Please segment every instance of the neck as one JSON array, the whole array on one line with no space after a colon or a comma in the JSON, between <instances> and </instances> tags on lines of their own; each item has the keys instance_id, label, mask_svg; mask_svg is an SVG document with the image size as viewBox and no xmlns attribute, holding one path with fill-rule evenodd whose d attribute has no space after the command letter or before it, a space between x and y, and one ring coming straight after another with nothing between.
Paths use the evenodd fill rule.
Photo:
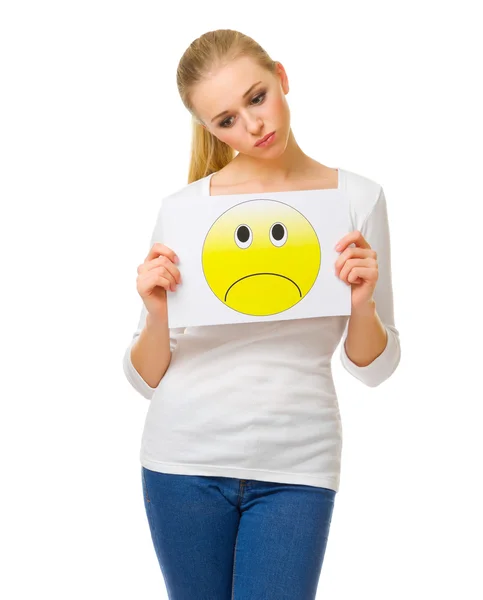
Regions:
<instances>
[{"instance_id":1,"label":"neck","mask_svg":"<svg viewBox=\"0 0 483 600\"><path fill-rule=\"evenodd\" d=\"M267 183L275 181L280 182L288 181L292 179L296 176L302 175L312 167L314 161L303 152L297 143L293 134L291 129L285 150L281 155L273 159L264 159L256 158L239 153L232 161L233 166L240 170L249 180Z\"/></svg>"}]
</instances>

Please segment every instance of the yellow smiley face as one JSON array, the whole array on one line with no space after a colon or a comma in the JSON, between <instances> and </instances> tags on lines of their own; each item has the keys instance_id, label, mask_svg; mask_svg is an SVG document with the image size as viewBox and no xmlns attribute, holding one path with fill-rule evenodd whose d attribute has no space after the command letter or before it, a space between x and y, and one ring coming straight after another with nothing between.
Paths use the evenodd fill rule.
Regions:
<instances>
[{"instance_id":1,"label":"yellow smiley face","mask_svg":"<svg viewBox=\"0 0 483 600\"><path fill-rule=\"evenodd\" d=\"M244 314L258 316L274 315L292 307L305 297L315 283L320 269L321 255L319 240L310 222L296 209L280 201L260 199L243 202L229 209L218 218L209 230L202 248L202 267L207 283L217 298L230 308Z\"/></svg>"}]
</instances>

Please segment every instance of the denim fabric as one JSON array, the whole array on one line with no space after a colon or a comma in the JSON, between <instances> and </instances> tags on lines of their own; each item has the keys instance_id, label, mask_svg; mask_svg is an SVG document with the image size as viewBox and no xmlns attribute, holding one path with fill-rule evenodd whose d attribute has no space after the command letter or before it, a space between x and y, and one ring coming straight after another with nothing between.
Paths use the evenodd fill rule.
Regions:
<instances>
[{"instance_id":1,"label":"denim fabric","mask_svg":"<svg viewBox=\"0 0 483 600\"><path fill-rule=\"evenodd\" d=\"M170 600L308 600L315 599L332 517L336 491L320 487L224 477L183 475L159 473L142 467L142 482L145 508L154 547Z\"/></svg>"}]
</instances>

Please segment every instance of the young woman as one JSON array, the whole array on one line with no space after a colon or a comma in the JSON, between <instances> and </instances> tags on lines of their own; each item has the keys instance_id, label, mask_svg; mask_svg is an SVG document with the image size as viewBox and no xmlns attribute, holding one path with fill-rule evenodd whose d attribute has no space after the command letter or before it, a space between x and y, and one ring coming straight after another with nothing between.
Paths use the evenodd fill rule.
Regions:
<instances>
[{"instance_id":1,"label":"young woman","mask_svg":"<svg viewBox=\"0 0 483 600\"><path fill-rule=\"evenodd\" d=\"M289 90L287 74L254 40L234 30L209 31L191 44L180 60L176 79L181 99L193 118L193 141L188 184L174 194L204 196L297 190L343 190L349 195L352 230L341 238L333 273L351 287L351 316L346 316L168 329L166 292L182 284L176 249L165 246L160 238L161 207L147 257L138 267L137 288L144 305L136 332L124 355L124 370L129 381L150 403L143 434L141 455L144 501L153 543L170 598L177 600L307 600L315 598L339 484L342 430L330 359L341 340L341 362L350 373L368 386L378 386L394 372L400 360L399 335L394 322L387 209L383 190L380 184L348 170L330 168L305 155L294 138L286 96Z\"/></svg>"}]
</instances>

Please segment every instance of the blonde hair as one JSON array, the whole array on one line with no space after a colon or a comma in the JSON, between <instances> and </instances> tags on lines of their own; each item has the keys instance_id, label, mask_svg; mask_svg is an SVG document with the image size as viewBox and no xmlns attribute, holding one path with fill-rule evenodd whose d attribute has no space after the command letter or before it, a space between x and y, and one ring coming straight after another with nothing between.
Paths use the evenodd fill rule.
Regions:
<instances>
[{"instance_id":1,"label":"blonde hair","mask_svg":"<svg viewBox=\"0 0 483 600\"><path fill-rule=\"evenodd\" d=\"M198 180L226 166L235 156L235 150L227 144L221 141L204 127L195 113L190 94L197 83L203 80L207 73L230 62L243 56L247 56L251 58L262 67L275 74L277 64L260 45L247 35L231 29L220 29L207 32L192 42L182 56L177 69L177 85L181 100L192 116L192 138L190 160L188 176L188 184Z\"/></svg>"}]
</instances>

